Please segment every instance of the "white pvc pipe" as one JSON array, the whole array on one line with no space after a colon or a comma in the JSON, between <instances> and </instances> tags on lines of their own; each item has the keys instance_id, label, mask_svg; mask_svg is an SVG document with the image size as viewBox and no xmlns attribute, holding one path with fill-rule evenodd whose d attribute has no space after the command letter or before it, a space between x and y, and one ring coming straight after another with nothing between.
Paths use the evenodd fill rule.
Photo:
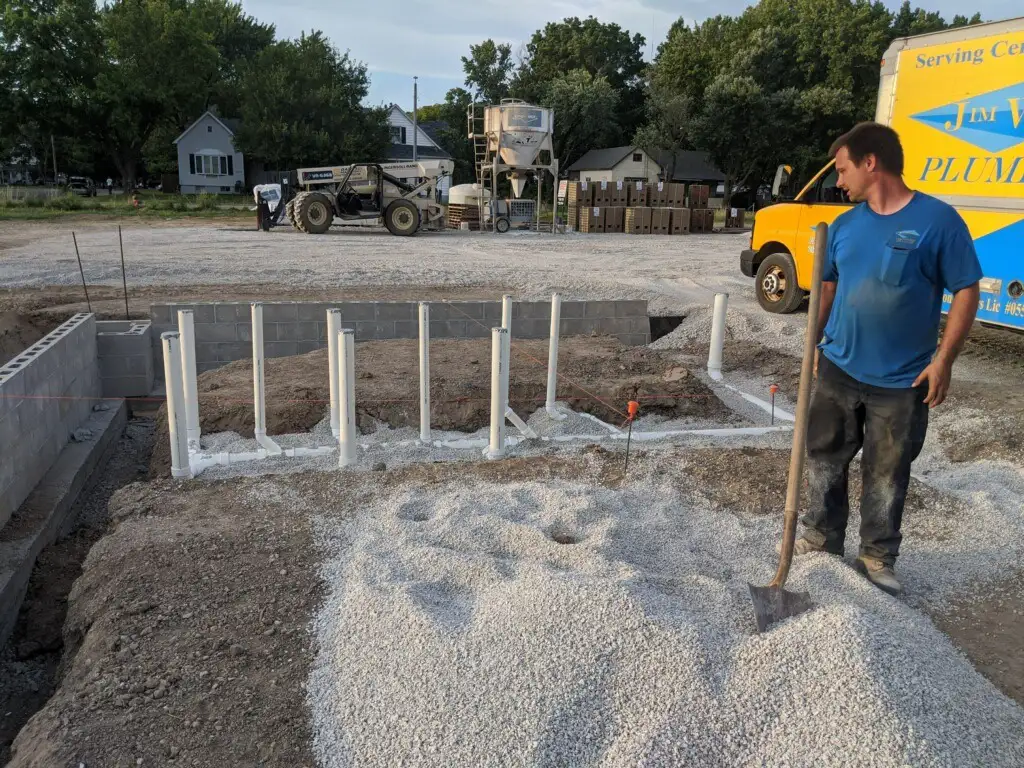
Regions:
<instances>
[{"instance_id":1,"label":"white pvc pipe","mask_svg":"<svg viewBox=\"0 0 1024 768\"><path fill-rule=\"evenodd\" d=\"M170 444L172 478L191 478L186 430L183 417L184 397L181 364L180 336L178 332L164 332L161 336L164 359L164 369L167 399L168 428Z\"/></svg>"},{"instance_id":2,"label":"white pvc pipe","mask_svg":"<svg viewBox=\"0 0 1024 768\"><path fill-rule=\"evenodd\" d=\"M333 437L338 440L340 432L339 387L338 346L338 335L341 329L341 309L327 309L327 332L329 363L330 409L330 424Z\"/></svg>"},{"instance_id":3,"label":"white pvc pipe","mask_svg":"<svg viewBox=\"0 0 1024 768\"><path fill-rule=\"evenodd\" d=\"M710 347L707 368L709 375L716 380L721 379L721 369L726 326L726 316L728 300L728 293L716 293L714 301L713 318Z\"/></svg>"},{"instance_id":4,"label":"white pvc pipe","mask_svg":"<svg viewBox=\"0 0 1024 768\"><path fill-rule=\"evenodd\" d=\"M263 328L263 308L261 302L252 302L251 307L251 312L253 360L254 394L254 435L257 443L272 455L281 455L281 449L266 433L265 400L265 362Z\"/></svg>"},{"instance_id":5,"label":"white pvc pipe","mask_svg":"<svg viewBox=\"0 0 1024 768\"><path fill-rule=\"evenodd\" d=\"M354 360L355 334L353 329L342 329L338 334L339 366L339 466L344 468L356 462L356 438L357 430L355 418L355 381Z\"/></svg>"},{"instance_id":6,"label":"white pvc pipe","mask_svg":"<svg viewBox=\"0 0 1024 768\"><path fill-rule=\"evenodd\" d=\"M555 420L562 420L566 418L565 414L558 412L556 405L557 377L557 366L559 346L561 295L557 292L552 295L551 304L549 350L546 398L546 413Z\"/></svg>"},{"instance_id":7,"label":"white pvc pipe","mask_svg":"<svg viewBox=\"0 0 1024 768\"><path fill-rule=\"evenodd\" d=\"M502 298L502 327L511 334L512 305L513 297L506 293Z\"/></svg>"},{"instance_id":8,"label":"white pvc pipe","mask_svg":"<svg viewBox=\"0 0 1024 768\"><path fill-rule=\"evenodd\" d=\"M200 450L200 427L198 401L194 319L194 312L190 310L178 310L178 326L180 338L186 433L188 449L191 453Z\"/></svg>"},{"instance_id":9,"label":"white pvc pipe","mask_svg":"<svg viewBox=\"0 0 1024 768\"><path fill-rule=\"evenodd\" d=\"M500 458L504 455L505 435L505 422L507 407L507 355L509 331L505 328L492 328L491 397L490 432L489 447L485 454L487 458L492 460Z\"/></svg>"},{"instance_id":10,"label":"white pvc pipe","mask_svg":"<svg viewBox=\"0 0 1024 768\"><path fill-rule=\"evenodd\" d=\"M419 305L419 361L420 383L420 442L429 444L431 437L431 410L429 360L429 304L422 301Z\"/></svg>"}]
</instances>

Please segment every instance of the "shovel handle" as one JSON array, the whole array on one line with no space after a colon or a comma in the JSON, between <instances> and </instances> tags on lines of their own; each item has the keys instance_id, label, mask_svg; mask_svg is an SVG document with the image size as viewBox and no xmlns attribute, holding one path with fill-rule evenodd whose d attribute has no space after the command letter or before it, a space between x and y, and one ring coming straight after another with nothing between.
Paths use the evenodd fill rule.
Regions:
<instances>
[{"instance_id":1,"label":"shovel handle","mask_svg":"<svg viewBox=\"0 0 1024 768\"><path fill-rule=\"evenodd\" d=\"M798 392L785 505L783 538L779 566L774 579L768 586L782 588L786 582L792 561L796 535L801 484L803 473L811 389L818 327L823 267L826 255L828 232L828 225L823 222L815 227L815 241L807 324Z\"/></svg>"}]
</instances>

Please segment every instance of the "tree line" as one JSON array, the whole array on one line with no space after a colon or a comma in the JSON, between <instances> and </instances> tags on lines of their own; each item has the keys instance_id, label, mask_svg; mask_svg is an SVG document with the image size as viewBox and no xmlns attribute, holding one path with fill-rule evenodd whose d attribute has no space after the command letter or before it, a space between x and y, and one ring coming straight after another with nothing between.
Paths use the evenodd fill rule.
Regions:
<instances>
[{"instance_id":1,"label":"tree line","mask_svg":"<svg viewBox=\"0 0 1024 768\"><path fill-rule=\"evenodd\" d=\"M644 61L645 37L593 18L569 18L545 26L514 54L512 45L489 39L473 46L462 59L466 88L451 89L442 104L425 107L420 113L424 119L445 119L459 128L441 135L464 180L473 178L473 155L465 132L465 107L474 100L492 103L513 96L555 110L554 150L563 170L590 149L631 144L652 152L691 149L706 151L726 177L726 198L738 187L754 189L771 178L777 165L787 162L805 174L820 168L830 141L857 122L874 117L881 57L893 39L978 23L982 17L957 15L950 21L906 2L895 12L871 0L763 0L736 16L719 15L693 25L679 18L649 63Z\"/></svg>"},{"instance_id":2,"label":"tree line","mask_svg":"<svg viewBox=\"0 0 1024 768\"><path fill-rule=\"evenodd\" d=\"M563 170L590 149L633 143L651 152L685 149L705 150L727 177L727 188L756 188L784 161L805 172L819 165L831 138L874 113L880 59L892 39L980 22L980 16L945 18L905 3L894 13L875 0L763 0L736 16L719 15L694 25L678 19L650 62L644 60L645 37L591 17L548 23L519 48L489 39L472 46L462 60L466 87L450 89L443 102L419 108L419 120L443 122L436 137L456 161L456 183L475 179L473 149L467 137L466 108L512 96L555 109L554 149ZM231 0L112 0L99 8L93 0L0 0L0 158L36 158L46 170L89 169L102 175L112 168L129 184L142 167L151 175L176 171L175 137L208 108L241 121L235 140L239 150L275 169L384 159L389 141L386 108L364 106L370 81L366 66L336 49L322 32L314 31L292 40L277 40L274 25L259 22Z\"/></svg>"},{"instance_id":3,"label":"tree line","mask_svg":"<svg viewBox=\"0 0 1024 768\"><path fill-rule=\"evenodd\" d=\"M207 109L215 108L220 117L241 118L235 142L239 150L276 168L380 158L389 143L386 109L363 107L369 84L366 67L338 50L317 30L293 40L276 40L274 27L244 13L241 4L227 0L114 0L98 8L94 0L2 0L0 23L0 158L39 160L43 174L72 169L117 174L129 185L143 166L150 176L178 169L173 140Z\"/></svg>"}]
</instances>

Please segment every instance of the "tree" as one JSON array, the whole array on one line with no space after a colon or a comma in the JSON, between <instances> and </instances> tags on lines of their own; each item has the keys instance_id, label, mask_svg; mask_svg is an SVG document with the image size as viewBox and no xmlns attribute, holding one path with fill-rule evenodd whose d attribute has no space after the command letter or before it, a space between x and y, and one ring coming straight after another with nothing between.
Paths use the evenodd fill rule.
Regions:
<instances>
[{"instance_id":1,"label":"tree","mask_svg":"<svg viewBox=\"0 0 1024 768\"><path fill-rule=\"evenodd\" d=\"M507 44L497 44L490 38L477 45L470 45L470 57L460 57L466 77L465 83L467 87L473 88L476 99L489 104L496 104L509 95L509 83L513 67L511 56L511 46Z\"/></svg>"},{"instance_id":2,"label":"tree","mask_svg":"<svg viewBox=\"0 0 1024 768\"><path fill-rule=\"evenodd\" d=\"M365 109L361 103L367 94L369 81L366 66L337 51L321 32L315 31L294 41L279 41L266 48L252 60L240 67L239 115L241 126L235 138L237 148L252 157L259 158L279 169L306 166L378 161L384 159L390 140L386 109Z\"/></svg>"},{"instance_id":3,"label":"tree","mask_svg":"<svg viewBox=\"0 0 1024 768\"><path fill-rule=\"evenodd\" d=\"M591 148L606 146L621 131L616 116L618 95L605 77L593 77L587 70L577 69L553 79L540 103L554 110L556 117L553 141L554 153L563 168L567 167Z\"/></svg>"},{"instance_id":4,"label":"tree","mask_svg":"<svg viewBox=\"0 0 1024 768\"><path fill-rule=\"evenodd\" d=\"M695 107L692 98L686 93L668 88L658 82L652 82L649 87L646 102L647 122L638 129L632 138L632 144L641 148L650 155L663 155L669 158L669 167L665 169L670 180L675 172L675 152L693 145L688 133Z\"/></svg>"},{"instance_id":5,"label":"tree","mask_svg":"<svg viewBox=\"0 0 1024 768\"><path fill-rule=\"evenodd\" d=\"M575 16L556 23L549 23L533 34L525 50L525 56L512 81L512 95L531 101L541 101L546 97L555 81L576 70L586 71L593 82L604 80L616 95L619 131L608 136L611 141L623 140L632 135L636 127L642 122L644 105L643 76L646 66L643 60L644 38L638 34L632 35L614 23L603 23L593 17L581 20Z\"/></svg>"},{"instance_id":6,"label":"tree","mask_svg":"<svg viewBox=\"0 0 1024 768\"><path fill-rule=\"evenodd\" d=\"M0 15L0 131L11 149L16 144L27 145L35 157L45 162L52 145L57 145L61 157L70 151L83 152L84 136L71 139L86 120L90 95L99 65L100 33L95 5L91 0L7 0Z\"/></svg>"}]
</instances>

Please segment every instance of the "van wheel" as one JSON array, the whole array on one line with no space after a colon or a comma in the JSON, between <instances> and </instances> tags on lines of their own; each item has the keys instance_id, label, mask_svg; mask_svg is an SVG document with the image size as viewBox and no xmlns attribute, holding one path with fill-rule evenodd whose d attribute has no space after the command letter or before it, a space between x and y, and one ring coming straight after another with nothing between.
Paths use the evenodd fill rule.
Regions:
<instances>
[{"instance_id":1,"label":"van wheel","mask_svg":"<svg viewBox=\"0 0 1024 768\"><path fill-rule=\"evenodd\" d=\"M794 312L801 304L806 295L797 282L795 266L792 258L787 254L771 254L762 261L757 271L755 283L755 290L760 306L768 312L786 314Z\"/></svg>"}]
</instances>

